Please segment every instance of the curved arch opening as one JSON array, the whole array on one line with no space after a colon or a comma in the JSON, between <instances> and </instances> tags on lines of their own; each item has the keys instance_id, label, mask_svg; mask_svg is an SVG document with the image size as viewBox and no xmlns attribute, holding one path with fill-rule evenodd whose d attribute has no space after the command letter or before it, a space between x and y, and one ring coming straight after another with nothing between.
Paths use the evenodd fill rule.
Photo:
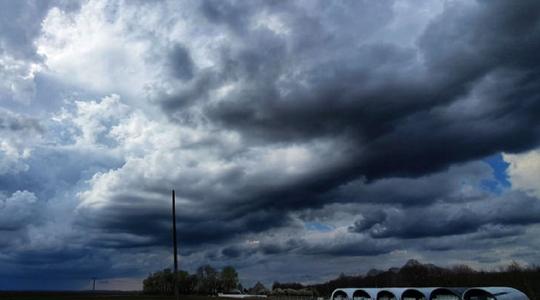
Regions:
<instances>
[{"instance_id":1,"label":"curved arch opening","mask_svg":"<svg viewBox=\"0 0 540 300\"><path fill-rule=\"evenodd\" d=\"M417 290L413 289L407 289L402 295L402 300L424 300L426 299L424 294L421 292Z\"/></svg>"},{"instance_id":2,"label":"curved arch opening","mask_svg":"<svg viewBox=\"0 0 540 300\"><path fill-rule=\"evenodd\" d=\"M353 300L371 300L371 298L370 296L366 291L362 290L356 290L353 294Z\"/></svg>"},{"instance_id":3,"label":"curved arch opening","mask_svg":"<svg viewBox=\"0 0 540 300\"><path fill-rule=\"evenodd\" d=\"M490 293L484 290L480 289L474 289L467 291L465 295L464 296L464 300L496 300L496 298Z\"/></svg>"},{"instance_id":4,"label":"curved arch opening","mask_svg":"<svg viewBox=\"0 0 540 300\"><path fill-rule=\"evenodd\" d=\"M333 296L333 300L346 300L348 298L347 294L343 291L336 291Z\"/></svg>"},{"instance_id":5,"label":"curved arch opening","mask_svg":"<svg viewBox=\"0 0 540 300\"><path fill-rule=\"evenodd\" d=\"M392 293L388 291L380 291L377 295L377 300L397 300L396 296Z\"/></svg>"},{"instance_id":6,"label":"curved arch opening","mask_svg":"<svg viewBox=\"0 0 540 300\"><path fill-rule=\"evenodd\" d=\"M445 288L441 289L437 289L432 292L430 298L430 300L460 300L460 296L448 289L443 289Z\"/></svg>"}]
</instances>

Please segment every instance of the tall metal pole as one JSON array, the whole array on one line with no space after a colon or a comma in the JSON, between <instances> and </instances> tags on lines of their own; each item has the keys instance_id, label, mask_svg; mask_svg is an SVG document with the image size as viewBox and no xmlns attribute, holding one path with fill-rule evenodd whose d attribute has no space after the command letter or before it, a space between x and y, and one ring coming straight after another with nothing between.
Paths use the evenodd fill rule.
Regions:
<instances>
[{"instance_id":1,"label":"tall metal pole","mask_svg":"<svg viewBox=\"0 0 540 300\"><path fill-rule=\"evenodd\" d=\"M175 192L176 191L172 190L172 211L173 233L173 238L174 260L174 289L175 297L177 300L179 299L178 282L178 277L177 275L178 271L177 250L177 242L176 237L177 239L176 228L176 222L175 201Z\"/></svg>"}]
</instances>

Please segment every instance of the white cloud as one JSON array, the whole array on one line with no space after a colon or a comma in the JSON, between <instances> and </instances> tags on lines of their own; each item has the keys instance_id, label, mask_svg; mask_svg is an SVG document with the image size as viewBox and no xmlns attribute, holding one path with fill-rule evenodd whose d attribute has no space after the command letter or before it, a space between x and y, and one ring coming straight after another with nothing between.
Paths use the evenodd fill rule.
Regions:
<instances>
[{"instance_id":1,"label":"white cloud","mask_svg":"<svg viewBox=\"0 0 540 300\"><path fill-rule=\"evenodd\" d=\"M503 154L504 160L510 164L508 171L509 178L512 185L512 188L522 190L533 196L540 198L540 150L536 149L534 150L520 154Z\"/></svg>"},{"instance_id":2,"label":"white cloud","mask_svg":"<svg viewBox=\"0 0 540 300\"><path fill-rule=\"evenodd\" d=\"M27 171L29 167L26 162L30 157L34 147L38 144L41 139L42 130L40 124L35 120L30 118L15 114L9 111L0 109L0 132L1 136L0 143L0 175L7 174L16 174L22 172Z\"/></svg>"},{"instance_id":3,"label":"white cloud","mask_svg":"<svg viewBox=\"0 0 540 300\"><path fill-rule=\"evenodd\" d=\"M27 171L29 167L24 161L26 159L30 156L30 149L25 147L21 147L10 142L6 140L2 140L0 143L0 174L18 174L16 173Z\"/></svg>"},{"instance_id":4,"label":"white cloud","mask_svg":"<svg viewBox=\"0 0 540 300\"><path fill-rule=\"evenodd\" d=\"M76 111L72 119L72 121L80 131L81 133L77 138L76 144L86 146L94 146L106 143L105 139L108 133L114 125L118 124L129 112L129 107L121 103L118 95L110 95L112 96L104 97L100 102L92 101L75 101Z\"/></svg>"},{"instance_id":5,"label":"white cloud","mask_svg":"<svg viewBox=\"0 0 540 300\"><path fill-rule=\"evenodd\" d=\"M25 105L29 105L34 97L35 87L34 79L36 74L40 69L39 65L33 62L14 58L8 54L0 52L0 99L9 99Z\"/></svg>"},{"instance_id":6,"label":"white cloud","mask_svg":"<svg viewBox=\"0 0 540 300\"><path fill-rule=\"evenodd\" d=\"M65 83L71 83L84 88L104 93L119 93L135 97L141 95L147 83L147 76L153 72L145 64L145 51L148 51L149 43L142 39L135 38L126 31L126 18L137 17L132 15L120 15L121 20L110 19L107 15L108 9L106 1L93 1L85 4L77 14L72 14L56 8L51 9L43 22L43 33L37 41L37 52L44 57L44 65L49 73Z\"/></svg>"}]
</instances>

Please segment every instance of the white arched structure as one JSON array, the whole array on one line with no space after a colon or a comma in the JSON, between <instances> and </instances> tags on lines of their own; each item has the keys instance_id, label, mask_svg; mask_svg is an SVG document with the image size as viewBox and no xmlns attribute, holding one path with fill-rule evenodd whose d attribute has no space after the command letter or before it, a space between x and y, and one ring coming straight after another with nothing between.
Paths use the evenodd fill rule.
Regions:
<instances>
[{"instance_id":1,"label":"white arched structure","mask_svg":"<svg viewBox=\"0 0 540 300\"><path fill-rule=\"evenodd\" d=\"M516 289L507 287L479 287L475 288L470 288L466 290L463 296L463 300L529 300L529 298L522 292Z\"/></svg>"},{"instance_id":2,"label":"white arched structure","mask_svg":"<svg viewBox=\"0 0 540 300\"><path fill-rule=\"evenodd\" d=\"M434 288L431 292L428 299L431 300L461 300L462 296L466 289L464 288L463 288L438 287L440 288Z\"/></svg>"},{"instance_id":3,"label":"white arched structure","mask_svg":"<svg viewBox=\"0 0 540 300\"><path fill-rule=\"evenodd\" d=\"M401 296L401 300L429 300L429 297L433 288L406 288L403 292Z\"/></svg>"},{"instance_id":4,"label":"white arched structure","mask_svg":"<svg viewBox=\"0 0 540 300\"><path fill-rule=\"evenodd\" d=\"M355 289L355 291L353 293L353 300L359 300L376 299L377 289L375 288L358 288L360 289ZM366 299L360 299L360 297L354 297L356 296L360 296L360 294L368 295L368 298Z\"/></svg>"},{"instance_id":5,"label":"white arched structure","mask_svg":"<svg viewBox=\"0 0 540 300\"><path fill-rule=\"evenodd\" d=\"M338 300L343 294L347 295L347 299L352 300L375 300L377 296L377 293L379 289L375 288L339 288L341 289L336 289L332 294L330 299L333 300ZM369 298L366 298L365 295L368 295ZM365 299L360 299L363 298Z\"/></svg>"},{"instance_id":6,"label":"white arched structure","mask_svg":"<svg viewBox=\"0 0 540 300\"><path fill-rule=\"evenodd\" d=\"M420 288L413 287L409 288L340 288L333 291L330 300L530 300L523 292L516 289L507 287L491 287L461 288L445 287L431 288Z\"/></svg>"},{"instance_id":7,"label":"white arched structure","mask_svg":"<svg viewBox=\"0 0 540 300\"><path fill-rule=\"evenodd\" d=\"M356 289L345 288L343 289L338 289L334 290L331 296L330 300L341 300L352 299L352 292Z\"/></svg>"}]
</instances>

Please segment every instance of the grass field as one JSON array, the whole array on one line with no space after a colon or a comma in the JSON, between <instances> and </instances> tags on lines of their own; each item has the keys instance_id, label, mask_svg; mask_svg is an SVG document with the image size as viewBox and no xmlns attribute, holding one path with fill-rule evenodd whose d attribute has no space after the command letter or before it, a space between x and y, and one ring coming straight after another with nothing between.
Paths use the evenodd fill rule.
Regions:
<instances>
[{"instance_id":1,"label":"grass field","mask_svg":"<svg viewBox=\"0 0 540 300\"><path fill-rule=\"evenodd\" d=\"M174 297L162 296L144 295L137 293L95 293L73 292L0 292L0 299L3 300L74 300L147 300L171 300L175 299ZM180 300L214 300L218 299L217 297L203 296L181 296ZM218 298L222 300L226 298Z\"/></svg>"}]
</instances>

